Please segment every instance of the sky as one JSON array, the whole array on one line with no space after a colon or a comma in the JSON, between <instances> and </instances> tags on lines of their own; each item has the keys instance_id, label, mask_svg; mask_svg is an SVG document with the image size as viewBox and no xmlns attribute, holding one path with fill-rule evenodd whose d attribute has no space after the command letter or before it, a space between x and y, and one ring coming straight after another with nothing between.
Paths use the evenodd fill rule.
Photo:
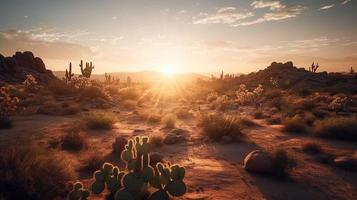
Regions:
<instances>
[{"instance_id":1,"label":"sky","mask_svg":"<svg viewBox=\"0 0 357 200\"><path fill-rule=\"evenodd\" d=\"M94 73L129 71L143 71L160 70L169 68L179 73L193 72L198 73L224 71L228 73L247 73L264 68L274 61L280 62L293 61L295 66L308 68L312 62L318 62L322 71L347 71L352 67L357 67L357 0L217 0L49 0L0 0L0 54L7 56L13 55L16 51L32 51L35 55L43 59L47 67L53 70L65 70L69 63L73 63L75 72L79 71L78 65L81 59L94 62L95 68Z\"/></svg>"}]
</instances>

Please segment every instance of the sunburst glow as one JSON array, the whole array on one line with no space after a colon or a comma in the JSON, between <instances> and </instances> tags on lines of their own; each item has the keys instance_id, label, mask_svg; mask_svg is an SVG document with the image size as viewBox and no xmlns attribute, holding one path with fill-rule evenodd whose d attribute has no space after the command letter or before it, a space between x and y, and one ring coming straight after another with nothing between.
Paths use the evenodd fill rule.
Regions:
<instances>
[{"instance_id":1,"label":"sunburst glow","mask_svg":"<svg viewBox=\"0 0 357 200\"><path fill-rule=\"evenodd\" d=\"M167 76L171 76L177 73L177 70L175 66L173 65L167 65L163 66L160 70L163 75Z\"/></svg>"}]
</instances>

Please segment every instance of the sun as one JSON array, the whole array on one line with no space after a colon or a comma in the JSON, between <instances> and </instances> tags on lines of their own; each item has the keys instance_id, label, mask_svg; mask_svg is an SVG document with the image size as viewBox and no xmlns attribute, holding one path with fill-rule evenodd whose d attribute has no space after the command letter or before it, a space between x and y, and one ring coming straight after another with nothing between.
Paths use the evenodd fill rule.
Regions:
<instances>
[{"instance_id":1,"label":"sun","mask_svg":"<svg viewBox=\"0 0 357 200\"><path fill-rule=\"evenodd\" d=\"M160 71L161 73L166 76L171 76L177 73L177 71L175 67L173 66L175 65L166 65L164 66L160 69Z\"/></svg>"}]
</instances>

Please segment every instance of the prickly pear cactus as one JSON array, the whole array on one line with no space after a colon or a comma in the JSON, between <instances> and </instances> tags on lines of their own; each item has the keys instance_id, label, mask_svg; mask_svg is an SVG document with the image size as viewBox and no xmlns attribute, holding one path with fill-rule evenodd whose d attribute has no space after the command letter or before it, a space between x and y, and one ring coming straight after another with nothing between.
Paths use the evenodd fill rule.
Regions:
<instances>
[{"instance_id":1,"label":"prickly pear cactus","mask_svg":"<svg viewBox=\"0 0 357 200\"><path fill-rule=\"evenodd\" d=\"M185 168L178 165L171 165L159 163L155 166L150 166L150 157L151 145L148 137L135 137L134 140L129 140L125 148L121 153L121 158L126 164L126 168L122 171L116 166L109 163L104 163L101 169L96 171L93 175L94 181L91 186L91 191L95 194L102 194L107 187L110 197L116 200L135 200L139 199L160 200L169 200L171 196L183 196L186 192L186 186L183 181L185 174ZM84 185L79 185L70 192L70 200L85 199L89 196L89 192L80 192ZM149 188L152 187L158 190L150 195Z\"/></svg>"},{"instance_id":2,"label":"prickly pear cactus","mask_svg":"<svg viewBox=\"0 0 357 200\"><path fill-rule=\"evenodd\" d=\"M77 182L71 185L71 191L69 192L68 199L71 200L87 200L88 196L89 198L90 192L88 190L84 189L83 184L81 182Z\"/></svg>"}]
</instances>

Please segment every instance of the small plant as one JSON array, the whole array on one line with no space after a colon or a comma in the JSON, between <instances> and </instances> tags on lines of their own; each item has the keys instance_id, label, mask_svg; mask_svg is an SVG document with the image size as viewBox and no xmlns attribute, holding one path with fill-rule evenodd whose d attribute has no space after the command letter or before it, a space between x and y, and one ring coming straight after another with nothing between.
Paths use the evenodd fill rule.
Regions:
<instances>
[{"instance_id":1,"label":"small plant","mask_svg":"<svg viewBox=\"0 0 357 200\"><path fill-rule=\"evenodd\" d=\"M284 128L283 126L283 131L287 132L298 133L304 133L306 130L306 126L304 121L301 116L296 115L295 116L291 118L287 117L283 122Z\"/></svg>"},{"instance_id":2,"label":"small plant","mask_svg":"<svg viewBox=\"0 0 357 200\"><path fill-rule=\"evenodd\" d=\"M27 77L26 78L24 82L23 83L24 86L26 90L30 92L34 92L38 90L38 82L37 82L35 77L34 77L30 74L25 76Z\"/></svg>"},{"instance_id":3,"label":"small plant","mask_svg":"<svg viewBox=\"0 0 357 200\"><path fill-rule=\"evenodd\" d=\"M88 114L83 116L82 119L86 127L90 129L104 129L108 130L112 129L115 122L116 117L112 114L103 112L91 112Z\"/></svg>"},{"instance_id":4,"label":"small plant","mask_svg":"<svg viewBox=\"0 0 357 200\"><path fill-rule=\"evenodd\" d=\"M13 97L10 95L10 91L8 87L1 87L0 90L0 129L3 128L9 128L12 126L12 122L10 118L10 115L16 112L18 108L19 100L17 97Z\"/></svg>"},{"instance_id":5,"label":"small plant","mask_svg":"<svg viewBox=\"0 0 357 200\"><path fill-rule=\"evenodd\" d=\"M185 168L178 165L166 165L159 163L155 166L150 166L150 155L151 147L148 137L135 137L135 140L129 140L125 148L121 154L121 158L126 164L126 168L122 171L116 166L109 163L104 163L101 169L94 172L93 177L96 180L91 184L91 189L94 194L101 194L106 188L109 192L109 198L117 200L143 199L158 200L165 200L170 199L170 195L177 197L182 196L186 193L186 186L183 180L185 173ZM150 195L149 190L148 190L150 186L158 190Z\"/></svg>"}]
</instances>

